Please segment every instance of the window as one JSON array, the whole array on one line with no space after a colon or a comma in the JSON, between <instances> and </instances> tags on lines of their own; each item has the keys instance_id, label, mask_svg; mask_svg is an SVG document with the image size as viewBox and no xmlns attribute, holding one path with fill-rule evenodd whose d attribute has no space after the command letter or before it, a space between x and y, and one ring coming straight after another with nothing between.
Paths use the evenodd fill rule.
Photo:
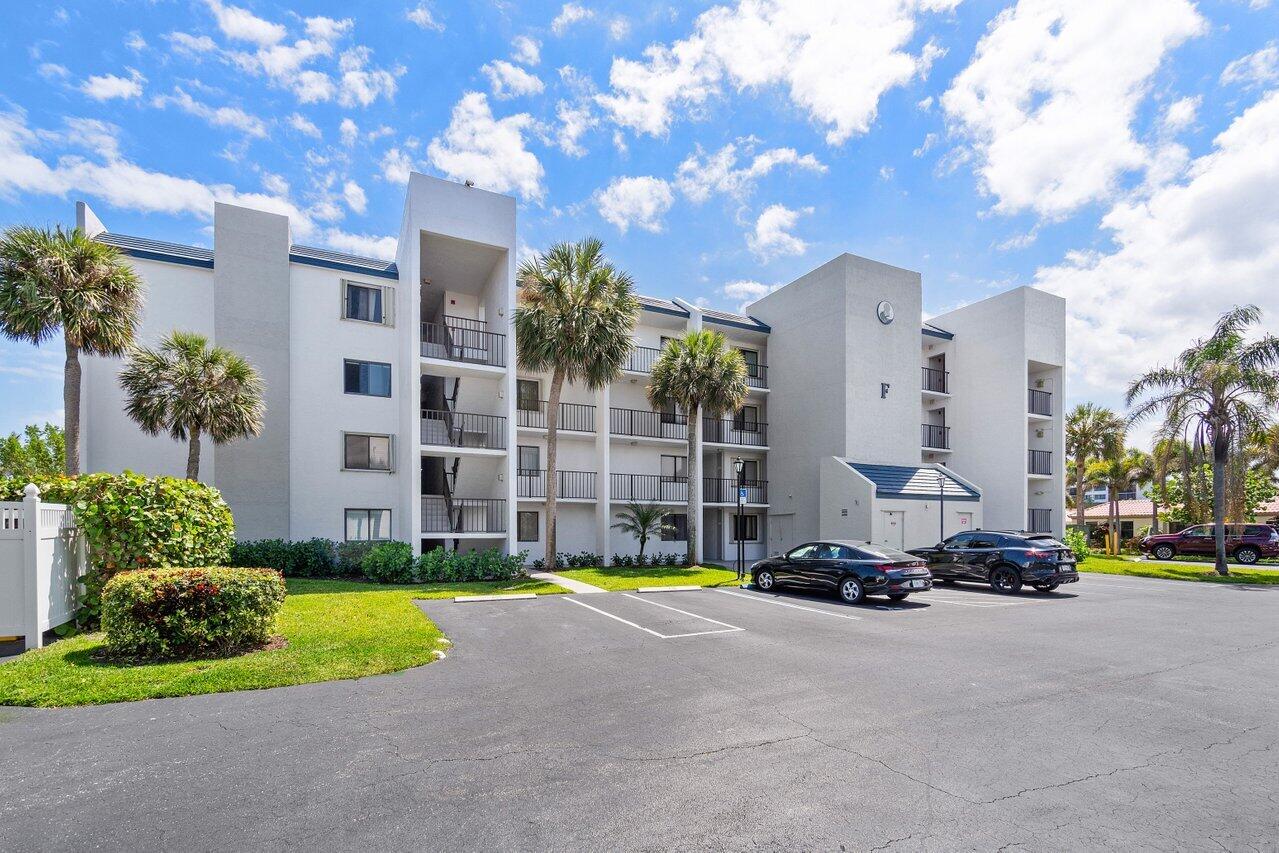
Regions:
<instances>
[{"instance_id":1,"label":"window","mask_svg":"<svg viewBox=\"0 0 1279 853\"><path fill-rule=\"evenodd\" d=\"M999 547L996 536L979 532L972 534L972 538L967 547L976 549L979 548L995 548Z\"/></svg>"},{"instance_id":2,"label":"window","mask_svg":"<svg viewBox=\"0 0 1279 853\"><path fill-rule=\"evenodd\" d=\"M745 349L740 349L744 361L746 365L746 373L748 377L755 378L759 377L759 355L757 351Z\"/></svg>"},{"instance_id":3,"label":"window","mask_svg":"<svg viewBox=\"0 0 1279 853\"><path fill-rule=\"evenodd\" d=\"M343 433L343 468L348 470L391 471L391 437L387 435L379 435Z\"/></svg>"},{"instance_id":4,"label":"window","mask_svg":"<svg viewBox=\"0 0 1279 853\"><path fill-rule=\"evenodd\" d=\"M734 417L734 429L741 431L756 432L759 421L758 407L747 405L738 410Z\"/></svg>"},{"instance_id":5,"label":"window","mask_svg":"<svg viewBox=\"0 0 1279 853\"><path fill-rule=\"evenodd\" d=\"M345 541L376 541L389 540L391 536L391 509L371 509L345 509Z\"/></svg>"},{"instance_id":6,"label":"window","mask_svg":"<svg viewBox=\"0 0 1279 853\"><path fill-rule=\"evenodd\" d=\"M787 559L794 560L798 560L813 559L818 547L818 543L809 543L795 549L787 554Z\"/></svg>"},{"instance_id":7,"label":"window","mask_svg":"<svg viewBox=\"0 0 1279 853\"><path fill-rule=\"evenodd\" d=\"M540 448L536 446L518 446L517 465L519 475L527 475L539 472L541 468L540 463Z\"/></svg>"},{"instance_id":8,"label":"window","mask_svg":"<svg viewBox=\"0 0 1279 853\"><path fill-rule=\"evenodd\" d=\"M946 543L947 549L961 549L971 547L976 533L961 533L950 538Z\"/></svg>"},{"instance_id":9,"label":"window","mask_svg":"<svg viewBox=\"0 0 1279 853\"><path fill-rule=\"evenodd\" d=\"M747 484L759 482L759 464L758 460L743 460L742 480Z\"/></svg>"},{"instance_id":10,"label":"window","mask_svg":"<svg viewBox=\"0 0 1279 853\"><path fill-rule=\"evenodd\" d=\"M758 515L733 515L734 537L732 541L754 542L758 540Z\"/></svg>"},{"instance_id":11,"label":"window","mask_svg":"<svg viewBox=\"0 0 1279 853\"><path fill-rule=\"evenodd\" d=\"M345 359L344 364L344 393L386 397L391 397L391 364Z\"/></svg>"},{"instance_id":12,"label":"window","mask_svg":"<svg viewBox=\"0 0 1279 853\"><path fill-rule=\"evenodd\" d=\"M536 542L539 538L539 513L535 511L519 511L517 520L518 542Z\"/></svg>"},{"instance_id":13,"label":"window","mask_svg":"<svg viewBox=\"0 0 1279 853\"><path fill-rule=\"evenodd\" d=\"M684 480L687 476L687 457L681 456L661 455L661 470L662 482L675 482Z\"/></svg>"},{"instance_id":14,"label":"window","mask_svg":"<svg viewBox=\"0 0 1279 853\"><path fill-rule=\"evenodd\" d=\"M390 317L393 291L389 288L378 286L361 284L343 280L342 285L343 318L382 325L392 325Z\"/></svg>"},{"instance_id":15,"label":"window","mask_svg":"<svg viewBox=\"0 0 1279 853\"><path fill-rule=\"evenodd\" d=\"M1182 536L1186 537L1209 538L1214 536L1214 532L1212 526L1206 525L1200 525L1188 528L1182 531Z\"/></svg>"},{"instance_id":16,"label":"window","mask_svg":"<svg viewBox=\"0 0 1279 853\"><path fill-rule=\"evenodd\" d=\"M1134 522L1130 520L1120 520L1120 536L1121 540L1125 540L1132 539L1134 535Z\"/></svg>"},{"instance_id":17,"label":"window","mask_svg":"<svg viewBox=\"0 0 1279 853\"><path fill-rule=\"evenodd\" d=\"M661 422L665 424L675 424L684 422L682 418L682 413L679 407L673 403L666 403L661 410Z\"/></svg>"},{"instance_id":18,"label":"window","mask_svg":"<svg viewBox=\"0 0 1279 853\"><path fill-rule=\"evenodd\" d=\"M661 541L686 541L688 537L687 515L683 513L673 513L663 516L663 523L664 527L661 536Z\"/></svg>"},{"instance_id":19,"label":"window","mask_svg":"<svg viewBox=\"0 0 1279 853\"><path fill-rule=\"evenodd\" d=\"M540 411L540 384L539 380L523 379L517 379L517 409L525 411Z\"/></svg>"}]
</instances>

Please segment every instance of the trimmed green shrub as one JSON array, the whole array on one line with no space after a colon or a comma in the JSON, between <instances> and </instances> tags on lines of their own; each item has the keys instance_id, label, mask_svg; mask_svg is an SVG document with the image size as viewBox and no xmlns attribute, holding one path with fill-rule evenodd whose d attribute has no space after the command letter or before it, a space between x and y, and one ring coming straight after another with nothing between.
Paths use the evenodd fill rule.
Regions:
<instances>
[{"instance_id":1,"label":"trimmed green shrub","mask_svg":"<svg viewBox=\"0 0 1279 853\"><path fill-rule=\"evenodd\" d=\"M320 538L292 542L280 539L249 540L235 543L232 547L229 562L231 566L271 568L281 572L287 577L332 577L336 572L336 544L331 540Z\"/></svg>"},{"instance_id":2,"label":"trimmed green shrub","mask_svg":"<svg viewBox=\"0 0 1279 853\"><path fill-rule=\"evenodd\" d=\"M17 477L0 477L0 501L22 501L24 497L23 489L30 482L34 482L40 490L40 498L43 502L70 504L74 503L78 479L59 475L54 477L21 478Z\"/></svg>"},{"instance_id":3,"label":"trimmed green shrub","mask_svg":"<svg viewBox=\"0 0 1279 853\"><path fill-rule=\"evenodd\" d=\"M109 649L114 655L137 658L160 659L226 654L264 644L269 640L286 593L283 577L275 570L256 568L189 568L126 571L116 574L106 583L102 595L102 623Z\"/></svg>"},{"instance_id":4,"label":"trimmed green shrub","mask_svg":"<svg viewBox=\"0 0 1279 853\"><path fill-rule=\"evenodd\" d=\"M335 573L341 576L359 576L362 572L361 565L364 558L377 543L369 541L357 541L338 542L335 549Z\"/></svg>"},{"instance_id":5,"label":"trimmed green shrub","mask_svg":"<svg viewBox=\"0 0 1279 853\"><path fill-rule=\"evenodd\" d=\"M425 583L448 582L504 581L515 579L523 574L523 566L528 554L527 550L515 555L503 555L500 549L466 552L447 551L442 548L436 548L425 553L416 561L414 569L414 580Z\"/></svg>"},{"instance_id":6,"label":"trimmed green shrub","mask_svg":"<svg viewBox=\"0 0 1279 853\"><path fill-rule=\"evenodd\" d=\"M372 581L384 583L412 583L415 579L414 567L415 563L411 546L403 542L388 541L376 544L361 560L361 569L365 577Z\"/></svg>"},{"instance_id":7,"label":"trimmed green shrub","mask_svg":"<svg viewBox=\"0 0 1279 853\"><path fill-rule=\"evenodd\" d=\"M1086 534L1082 530L1073 527L1067 530L1063 538L1063 543L1072 550L1078 563L1082 563L1091 555L1092 551L1088 543Z\"/></svg>"}]
</instances>

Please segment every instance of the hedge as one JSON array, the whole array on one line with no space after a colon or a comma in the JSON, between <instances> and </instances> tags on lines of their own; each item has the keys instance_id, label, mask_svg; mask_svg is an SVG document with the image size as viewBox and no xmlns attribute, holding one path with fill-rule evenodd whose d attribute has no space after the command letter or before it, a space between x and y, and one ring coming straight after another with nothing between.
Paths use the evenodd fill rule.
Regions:
<instances>
[{"instance_id":1,"label":"hedge","mask_svg":"<svg viewBox=\"0 0 1279 853\"><path fill-rule=\"evenodd\" d=\"M276 616L285 600L286 589L282 576L274 570L255 568L190 568L125 571L114 575L104 586L102 601L102 624L108 648L114 655L133 658L162 659L225 654L265 644L274 630Z\"/></svg>"},{"instance_id":2,"label":"hedge","mask_svg":"<svg viewBox=\"0 0 1279 853\"><path fill-rule=\"evenodd\" d=\"M286 577L333 577L340 574L358 574L358 560L352 568L349 560L344 563L345 572L339 568L339 544L331 540L322 538L314 538L309 540L289 541L281 539L265 539L236 542L231 549L229 565L243 567L260 567L271 568L281 572Z\"/></svg>"},{"instance_id":3,"label":"hedge","mask_svg":"<svg viewBox=\"0 0 1279 853\"><path fill-rule=\"evenodd\" d=\"M506 556L497 548L484 551L460 552L436 548L414 559L411 546L402 542L382 542L372 548L363 560L361 566L364 576L370 580L382 583L416 583L506 581L522 576L527 552Z\"/></svg>"}]
</instances>

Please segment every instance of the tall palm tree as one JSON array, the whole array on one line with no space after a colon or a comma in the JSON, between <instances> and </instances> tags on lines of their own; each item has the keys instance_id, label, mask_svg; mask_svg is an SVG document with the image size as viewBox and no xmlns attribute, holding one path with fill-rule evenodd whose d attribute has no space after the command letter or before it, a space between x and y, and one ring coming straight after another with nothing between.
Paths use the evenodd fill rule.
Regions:
<instances>
[{"instance_id":1,"label":"tall palm tree","mask_svg":"<svg viewBox=\"0 0 1279 853\"><path fill-rule=\"evenodd\" d=\"M641 309L630 276L607 261L600 240L590 237L579 243L555 243L545 254L526 259L517 270L520 288L514 320L519 367L530 372L551 372L546 415L547 439L546 503L547 511L546 564L550 569L556 566L557 450L559 403L565 381L596 391L618 378L633 348L632 334Z\"/></svg>"},{"instance_id":2,"label":"tall palm tree","mask_svg":"<svg viewBox=\"0 0 1279 853\"><path fill-rule=\"evenodd\" d=\"M81 353L104 356L120 356L132 345L141 309L141 282L116 248L94 240L81 231L18 226L7 229L0 239L0 332L8 338L42 344L61 330L65 352L63 397L64 401L65 470L70 477L80 474L80 449Z\"/></svg>"},{"instance_id":3,"label":"tall palm tree","mask_svg":"<svg viewBox=\"0 0 1279 853\"><path fill-rule=\"evenodd\" d=\"M1119 494L1149 480L1153 474L1153 466L1149 455L1137 449L1129 449L1125 452L1115 453L1091 463L1087 470L1086 481L1091 484L1105 487L1108 493L1108 528L1106 540L1107 553L1118 554L1120 545L1119 528Z\"/></svg>"},{"instance_id":4,"label":"tall palm tree","mask_svg":"<svg viewBox=\"0 0 1279 853\"><path fill-rule=\"evenodd\" d=\"M265 408L263 401L263 383L257 371L241 356L223 347L209 347L207 338L197 333L174 331L161 342L158 348L135 348L119 378L126 396L125 411L150 435L168 432L175 440L188 441L187 479L198 480L202 436L207 435L216 445L261 433Z\"/></svg>"},{"instance_id":5,"label":"tall palm tree","mask_svg":"<svg viewBox=\"0 0 1279 853\"><path fill-rule=\"evenodd\" d=\"M1108 408L1096 406L1092 403L1079 404L1067 415L1065 427L1066 453L1074 460L1076 498L1075 502L1076 524L1081 530L1084 526L1085 505L1083 495L1088 465L1095 460L1116 454L1121 451L1126 430L1123 420Z\"/></svg>"},{"instance_id":6,"label":"tall palm tree","mask_svg":"<svg viewBox=\"0 0 1279 853\"><path fill-rule=\"evenodd\" d=\"M676 405L685 412L688 424L687 491L687 540L689 565L697 565L698 559L696 542L698 523L696 515L700 500L701 484L697 454L698 431L701 417L718 418L740 408L747 394L747 378L745 361L740 351L728 345L724 336L718 332L699 330L668 341L655 363L647 390L648 401L656 408Z\"/></svg>"},{"instance_id":7,"label":"tall palm tree","mask_svg":"<svg viewBox=\"0 0 1279 853\"><path fill-rule=\"evenodd\" d=\"M639 557L642 563L647 540L673 529L671 525L664 522L665 509L654 503L642 503L631 501L626 504L624 510L618 513L619 520L610 527L628 533L639 541Z\"/></svg>"},{"instance_id":8,"label":"tall palm tree","mask_svg":"<svg viewBox=\"0 0 1279 853\"><path fill-rule=\"evenodd\" d=\"M1131 424L1163 412L1163 434L1184 436L1197 451L1211 451L1216 570L1220 575L1228 575L1225 546L1226 468L1232 452L1254 435L1269 428L1273 411L1279 406L1279 337L1267 334L1251 342L1245 338L1250 328L1261 321L1261 310L1254 305L1233 308L1220 317L1210 337L1196 341L1178 356L1172 367L1157 367L1131 382L1125 400L1132 409L1128 420Z\"/></svg>"},{"instance_id":9,"label":"tall palm tree","mask_svg":"<svg viewBox=\"0 0 1279 853\"><path fill-rule=\"evenodd\" d=\"M1178 463L1188 458L1191 452L1185 442L1175 437L1157 437L1151 450L1151 471L1152 532L1158 532L1158 503L1160 496L1164 494L1167 487L1168 478L1177 468Z\"/></svg>"}]
</instances>

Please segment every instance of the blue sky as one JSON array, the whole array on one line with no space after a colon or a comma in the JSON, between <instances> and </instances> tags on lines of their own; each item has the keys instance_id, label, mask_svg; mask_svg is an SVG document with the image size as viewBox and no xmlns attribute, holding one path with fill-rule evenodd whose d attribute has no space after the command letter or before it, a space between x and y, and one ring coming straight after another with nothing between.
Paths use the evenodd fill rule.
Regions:
<instances>
[{"instance_id":1,"label":"blue sky","mask_svg":"<svg viewBox=\"0 0 1279 853\"><path fill-rule=\"evenodd\" d=\"M522 251L594 233L648 295L679 295L734 309L845 250L919 271L924 275L926 311L940 312L1023 283L1044 287L1068 298L1071 350L1069 397L1119 405L1123 383L1139 370L1169 358L1232 303L1256 302L1279 319L1279 2L1160 0L868 0L854 4L787 0L683 4L493 2L278 2L267 0L107 0L97 3L5 4L0 43L0 223L70 224L75 199L88 199L110 230L208 246L213 201L228 200L291 214L296 242L389 257L408 168L510 193L519 198ZM60 419L61 354L0 341L0 434L33 420Z\"/></svg>"}]
</instances>

